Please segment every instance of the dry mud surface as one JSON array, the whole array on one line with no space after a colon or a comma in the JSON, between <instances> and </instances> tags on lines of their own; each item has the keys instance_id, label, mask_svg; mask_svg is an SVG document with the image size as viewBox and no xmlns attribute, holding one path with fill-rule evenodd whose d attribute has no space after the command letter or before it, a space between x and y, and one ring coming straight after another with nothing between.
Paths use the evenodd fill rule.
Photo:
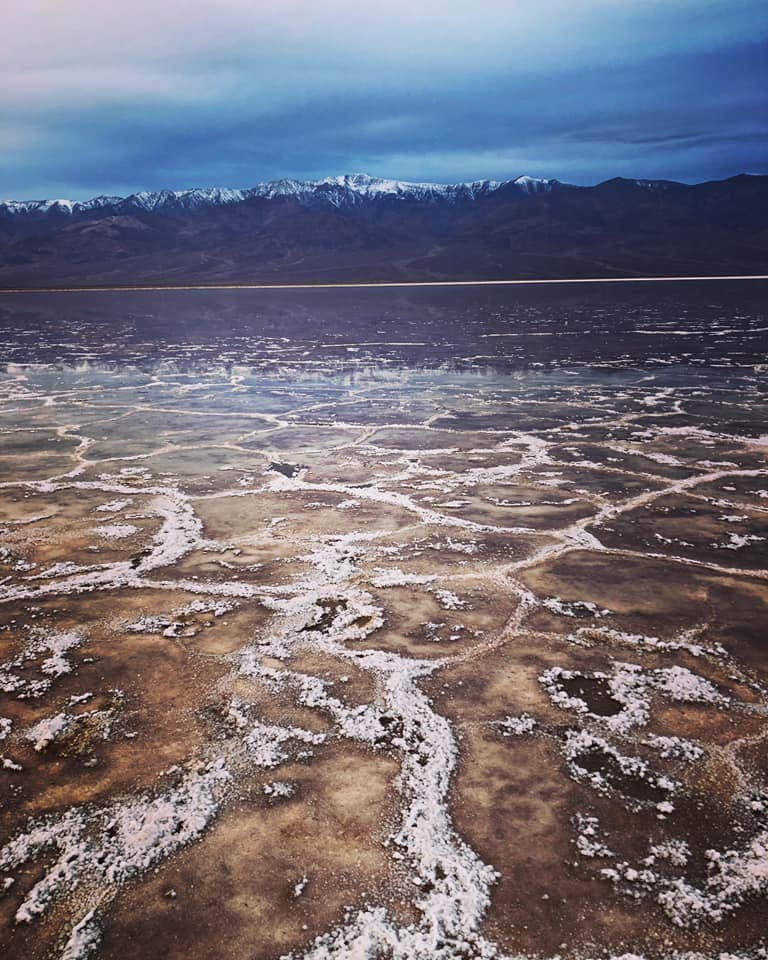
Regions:
<instances>
[{"instance_id":1,"label":"dry mud surface","mask_svg":"<svg viewBox=\"0 0 768 960\"><path fill-rule=\"evenodd\" d=\"M740 960L765 957L768 908L768 394L755 340L766 317L741 313L736 336L721 307L634 320L643 355L586 361L522 367L472 363L426 366L424 333L402 324L385 342L418 344L418 362L356 363L353 340L345 358L324 356L321 339L281 359L279 338L242 345L259 357L248 364L179 338L173 360L157 340L103 364L93 343L79 357L70 331L64 364L14 339L0 383L0 951L3 958L237 960L605 958ZM493 296L494 325L478 336L514 339L520 313L505 318Z\"/></svg>"}]
</instances>

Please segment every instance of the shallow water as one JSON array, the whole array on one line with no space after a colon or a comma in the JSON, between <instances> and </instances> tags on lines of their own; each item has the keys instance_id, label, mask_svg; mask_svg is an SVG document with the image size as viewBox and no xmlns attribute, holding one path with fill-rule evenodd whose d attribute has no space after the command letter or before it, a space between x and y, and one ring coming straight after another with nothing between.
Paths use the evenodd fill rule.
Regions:
<instances>
[{"instance_id":1,"label":"shallow water","mask_svg":"<svg viewBox=\"0 0 768 960\"><path fill-rule=\"evenodd\" d=\"M541 365L548 368L574 364L651 365L671 363L740 365L753 363L768 350L767 281L711 281L517 287L199 291L0 294L1 360L23 362L113 360L245 363L267 369L288 365L312 369L330 362L348 369L406 363L431 367L439 364L506 369Z\"/></svg>"}]
</instances>

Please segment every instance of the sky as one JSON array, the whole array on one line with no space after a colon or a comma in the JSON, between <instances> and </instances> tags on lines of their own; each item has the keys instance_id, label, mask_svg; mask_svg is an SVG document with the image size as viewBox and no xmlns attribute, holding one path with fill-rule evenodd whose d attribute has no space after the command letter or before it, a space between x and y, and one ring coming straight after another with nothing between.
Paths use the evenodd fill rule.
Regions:
<instances>
[{"instance_id":1,"label":"sky","mask_svg":"<svg viewBox=\"0 0 768 960\"><path fill-rule=\"evenodd\" d=\"M3 53L0 63L0 198L87 198L95 195L198 186L245 187L280 176L307 179L356 172L408 180L445 182L530 175L588 184L616 176L666 178L693 182L744 173L768 173L768 4L763 0L391 0L130 0L26 0L8 4L2 16Z\"/></svg>"}]
</instances>

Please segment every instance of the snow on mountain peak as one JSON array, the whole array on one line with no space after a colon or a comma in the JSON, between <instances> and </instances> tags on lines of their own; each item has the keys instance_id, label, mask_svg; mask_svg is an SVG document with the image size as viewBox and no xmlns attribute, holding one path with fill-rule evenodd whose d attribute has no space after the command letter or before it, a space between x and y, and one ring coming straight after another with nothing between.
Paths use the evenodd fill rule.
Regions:
<instances>
[{"instance_id":1,"label":"snow on mountain peak","mask_svg":"<svg viewBox=\"0 0 768 960\"><path fill-rule=\"evenodd\" d=\"M549 180L522 175L513 180L514 185L527 194L532 194L551 191L553 186L559 182L555 180Z\"/></svg>"},{"instance_id":2,"label":"snow on mountain peak","mask_svg":"<svg viewBox=\"0 0 768 960\"><path fill-rule=\"evenodd\" d=\"M306 181L285 178L261 183L245 189L215 187L178 190L140 191L127 197L99 196L86 201L52 200L0 202L0 210L12 214L72 214L88 212L103 207L113 207L119 212L153 212L161 210L189 210L206 207L225 206L256 198L273 199L277 197L293 198L304 204L328 204L339 207L354 205L365 200L378 200L383 198L419 200L423 202L475 200L509 185L527 195L550 191L558 181L521 176L509 181L483 180L445 184L406 181L376 177L363 173L353 173Z\"/></svg>"}]
</instances>

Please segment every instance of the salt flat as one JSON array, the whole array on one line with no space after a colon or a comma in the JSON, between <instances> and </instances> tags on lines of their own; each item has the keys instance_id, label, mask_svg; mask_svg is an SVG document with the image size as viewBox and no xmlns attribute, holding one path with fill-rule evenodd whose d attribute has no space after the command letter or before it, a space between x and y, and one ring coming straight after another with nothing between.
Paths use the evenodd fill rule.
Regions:
<instances>
[{"instance_id":1,"label":"salt flat","mask_svg":"<svg viewBox=\"0 0 768 960\"><path fill-rule=\"evenodd\" d=\"M768 499L765 283L555 290L133 293L7 296L0 303L4 363L0 392L0 942L9 958L501 958L764 957L768 854Z\"/></svg>"}]
</instances>

